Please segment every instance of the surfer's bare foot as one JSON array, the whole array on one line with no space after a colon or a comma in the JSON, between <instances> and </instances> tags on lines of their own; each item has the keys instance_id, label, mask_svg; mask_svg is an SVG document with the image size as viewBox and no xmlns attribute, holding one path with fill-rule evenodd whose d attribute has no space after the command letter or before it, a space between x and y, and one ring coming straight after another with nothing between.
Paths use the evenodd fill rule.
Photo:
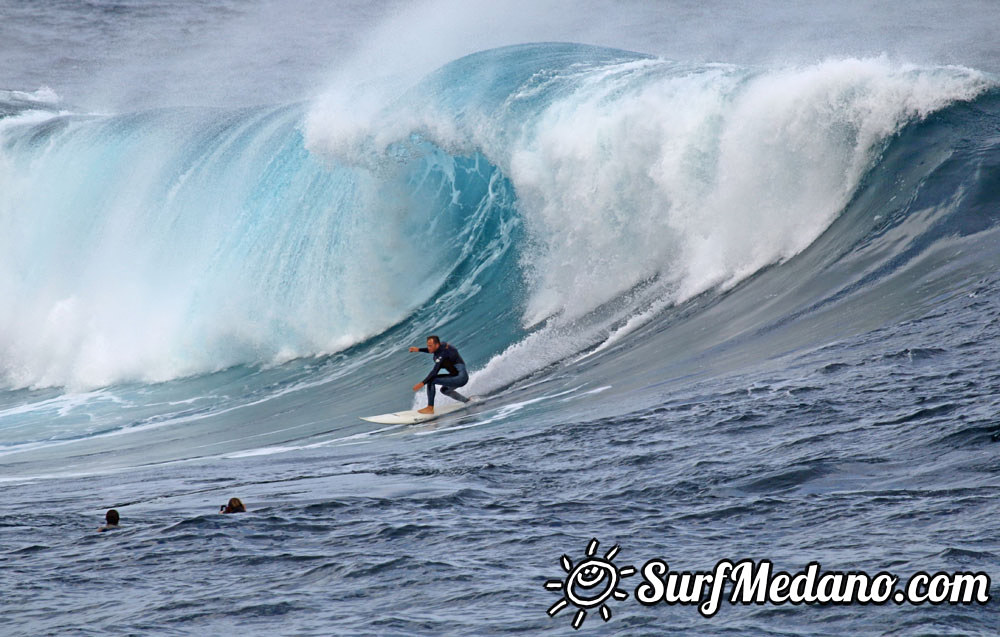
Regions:
<instances>
[{"instance_id":1,"label":"surfer's bare foot","mask_svg":"<svg viewBox=\"0 0 1000 637\"><path fill-rule=\"evenodd\" d=\"M425 414L433 414L434 412L434 408L430 406L426 407L418 410L418 413Z\"/></svg>"}]
</instances>

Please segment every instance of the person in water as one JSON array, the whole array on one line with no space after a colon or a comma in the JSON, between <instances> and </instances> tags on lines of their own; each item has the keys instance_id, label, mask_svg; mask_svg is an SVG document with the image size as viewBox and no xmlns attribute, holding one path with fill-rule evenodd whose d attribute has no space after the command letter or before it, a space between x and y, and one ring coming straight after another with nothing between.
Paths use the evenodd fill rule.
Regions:
<instances>
[{"instance_id":1,"label":"person in water","mask_svg":"<svg viewBox=\"0 0 1000 637\"><path fill-rule=\"evenodd\" d=\"M239 498L233 497L228 501L227 505L222 505L220 509L220 513L225 514L247 512L245 507Z\"/></svg>"},{"instance_id":2,"label":"person in water","mask_svg":"<svg viewBox=\"0 0 1000 637\"><path fill-rule=\"evenodd\" d=\"M415 392L426 386L427 390L427 406L417 411L423 414L434 414L435 386L440 385L444 394L452 399L465 403L470 400L454 390L468 383L469 378L464 361L455 347L448 343L442 344L438 336L432 335L427 338L427 348L409 347L410 352L423 352L433 354L435 366L424 380L413 387ZM442 367L447 370L449 374L438 374Z\"/></svg>"},{"instance_id":3,"label":"person in water","mask_svg":"<svg viewBox=\"0 0 1000 637\"><path fill-rule=\"evenodd\" d=\"M114 509L106 511L106 524L98 528L98 532L102 532L118 528L120 519L119 513Z\"/></svg>"}]
</instances>

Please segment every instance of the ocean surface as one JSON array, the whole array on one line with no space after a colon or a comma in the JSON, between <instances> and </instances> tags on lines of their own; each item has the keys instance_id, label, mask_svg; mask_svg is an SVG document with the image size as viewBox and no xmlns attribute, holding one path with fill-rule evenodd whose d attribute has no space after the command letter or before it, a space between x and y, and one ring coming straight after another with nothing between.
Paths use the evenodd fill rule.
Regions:
<instances>
[{"instance_id":1,"label":"ocean surface","mask_svg":"<svg viewBox=\"0 0 1000 637\"><path fill-rule=\"evenodd\" d=\"M0 0L0 635L484 635L489 634L1000 635L1000 44L1000 7L990 2L875 7L868 3L487 3ZM709 571L719 560L766 559L792 573L818 561L826 571L987 573L994 581L988 604L724 605L709 619L691 605L642 606L634 597L639 575L622 581L627 595L573 628L574 607L549 616L560 595L544 585L584 559L594 538L619 568L661 558L674 570ZM424 405L412 388L431 368L430 356L406 352L431 333L459 347L472 375L463 392L483 399L468 409L416 427L375 425L359 417ZM96 533L110 507L121 512L120 529ZM218 515L229 497L242 498L248 514Z\"/></svg>"}]
</instances>

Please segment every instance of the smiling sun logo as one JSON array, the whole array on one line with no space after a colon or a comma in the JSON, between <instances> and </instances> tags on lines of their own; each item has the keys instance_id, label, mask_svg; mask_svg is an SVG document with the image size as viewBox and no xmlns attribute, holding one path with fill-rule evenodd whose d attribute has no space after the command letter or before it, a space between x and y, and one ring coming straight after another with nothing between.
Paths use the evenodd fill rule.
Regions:
<instances>
[{"instance_id":1,"label":"smiling sun logo","mask_svg":"<svg viewBox=\"0 0 1000 637\"><path fill-rule=\"evenodd\" d=\"M586 549L587 558L574 566L569 557L564 554L560 560L561 566L568 576L563 580L547 580L544 586L547 590L562 592L562 597L548 609L548 616L553 617L569 604L574 604L578 609L572 621L573 629L579 629L582 625L589 609L598 608L602 618L606 623L611 617L611 612L604 603L611 597L619 601L627 599L628 593L616 587L622 578L634 575L637 571L634 567L628 566L618 569L612 561L619 551L619 545L613 546L603 557L595 556L599 543L597 539L592 539Z\"/></svg>"}]
</instances>

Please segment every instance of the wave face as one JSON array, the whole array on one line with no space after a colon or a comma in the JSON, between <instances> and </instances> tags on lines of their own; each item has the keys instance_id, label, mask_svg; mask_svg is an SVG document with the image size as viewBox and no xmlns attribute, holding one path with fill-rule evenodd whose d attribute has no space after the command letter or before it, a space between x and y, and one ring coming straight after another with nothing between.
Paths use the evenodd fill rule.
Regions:
<instances>
[{"instance_id":1,"label":"wave face","mask_svg":"<svg viewBox=\"0 0 1000 637\"><path fill-rule=\"evenodd\" d=\"M510 215L509 197L495 168L476 158L454 157L429 148L418 159L375 173L321 162L306 152L298 127L300 107L229 112L174 111L101 118L55 117L36 124L9 122L3 136L2 250L6 257L0 280L0 295L20 300L1 309L3 383L9 387L62 385L90 388L128 381L154 382L211 371L243 363L275 362L342 349L396 324L429 299L455 271L480 266L496 249L497 229Z\"/></svg>"},{"instance_id":2,"label":"wave face","mask_svg":"<svg viewBox=\"0 0 1000 637\"><path fill-rule=\"evenodd\" d=\"M19 115L7 118L3 131L2 219L0 295L19 300L0 311L2 383L10 388L52 386L90 388L131 381L158 382L244 364L270 363L339 351L377 335L444 297L456 317L474 300L520 314L520 328L494 335L493 347L517 347L534 328L532 350L545 353L509 368L494 359L485 389L499 387L606 340L612 332L650 320L664 309L711 289L726 290L766 266L787 260L809 246L842 212L899 131L952 104L974 99L990 86L985 76L966 69L899 67L882 60L844 60L777 72L720 65L691 66L618 51L573 45L532 45L489 51L458 60L367 114L333 108L328 99L310 107L233 110L173 110L109 117ZM523 280L523 294L497 296L494 281L512 278Z\"/></svg>"}]
</instances>

